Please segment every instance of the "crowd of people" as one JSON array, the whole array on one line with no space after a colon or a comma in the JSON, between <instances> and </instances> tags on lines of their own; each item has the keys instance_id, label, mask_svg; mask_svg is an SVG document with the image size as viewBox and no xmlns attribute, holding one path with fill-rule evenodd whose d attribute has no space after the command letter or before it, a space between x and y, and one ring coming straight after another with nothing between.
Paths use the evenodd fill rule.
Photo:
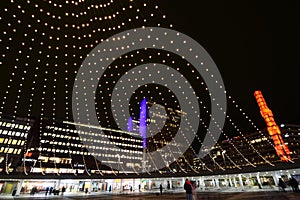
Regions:
<instances>
[{"instance_id":1,"label":"crowd of people","mask_svg":"<svg viewBox=\"0 0 300 200\"><path fill-rule=\"evenodd\" d=\"M287 183L282 180L282 178L279 178L278 184L280 192L281 191L286 192L287 185L288 186L290 186L291 187L293 192L299 192L299 184L297 180L293 177L289 178L289 179Z\"/></svg>"},{"instance_id":2,"label":"crowd of people","mask_svg":"<svg viewBox=\"0 0 300 200\"><path fill-rule=\"evenodd\" d=\"M197 188L196 184L188 179L186 179L184 185L184 189L186 193L186 199L189 200L197 200L196 188ZM299 184L297 180L293 177L291 177L286 184L282 179L283 178L279 178L278 183L279 190L286 192L287 185L291 187L293 192L300 192L299 189Z\"/></svg>"}]
</instances>

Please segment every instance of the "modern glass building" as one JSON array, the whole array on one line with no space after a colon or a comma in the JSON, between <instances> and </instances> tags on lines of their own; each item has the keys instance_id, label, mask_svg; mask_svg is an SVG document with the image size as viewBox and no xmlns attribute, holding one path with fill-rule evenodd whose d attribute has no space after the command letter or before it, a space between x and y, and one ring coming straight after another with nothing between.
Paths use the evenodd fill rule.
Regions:
<instances>
[{"instance_id":1,"label":"modern glass building","mask_svg":"<svg viewBox=\"0 0 300 200\"><path fill-rule=\"evenodd\" d=\"M2 194L11 194L15 191L17 195L30 192L32 187L36 186L40 192L44 192L47 187L60 188L64 186L70 192L83 192L87 187L89 191L128 190L132 187L138 191L139 184L143 190L154 190L158 188L159 184L163 183L166 188L173 189L182 189L185 177L190 177L198 183L199 188L204 190L210 188L263 188L270 184L275 186L279 177L283 178L287 181L289 177L294 176L299 180L299 158L300 126L285 124L280 126L286 145L290 148L292 161L288 163L282 162L277 154L266 130L242 135L244 139L238 136L219 141L206 157L200 158L188 151L176 161L166 168L151 172L140 173L125 171L121 168L112 168L110 163L101 162L94 152L89 152L82 141L74 125L70 122L58 121L47 119L36 120L24 118L1 119L1 171L0 190ZM137 158L136 163L141 163L142 153L142 145L142 141L132 141L132 139L116 138L115 142L126 147L124 151L131 149L130 155ZM95 144L95 148L106 147L98 143L105 141L100 138ZM107 157L116 156L113 154L106 154ZM84 134L95 134L90 132Z\"/></svg>"}]
</instances>

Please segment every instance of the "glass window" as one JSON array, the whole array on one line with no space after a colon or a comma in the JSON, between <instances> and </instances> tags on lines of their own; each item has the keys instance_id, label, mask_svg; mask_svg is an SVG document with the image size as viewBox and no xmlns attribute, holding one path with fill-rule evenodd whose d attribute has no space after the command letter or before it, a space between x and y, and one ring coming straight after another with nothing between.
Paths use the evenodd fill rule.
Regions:
<instances>
[{"instance_id":1,"label":"glass window","mask_svg":"<svg viewBox=\"0 0 300 200\"><path fill-rule=\"evenodd\" d=\"M19 149L14 149L14 150L13 154L17 154L18 150Z\"/></svg>"},{"instance_id":2,"label":"glass window","mask_svg":"<svg viewBox=\"0 0 300 200\"><path fill-rule=\"evenodd\" d=\"M8 153L12 153L14 149L13 148L9 148L8 151Z\"/></svg>"},{"instance_id":3,"label":"glass window","mask_svg":"<svg viewBox=\"0 0 300 200\"><path fill-rule=\"evenodd\" d=\"M13 139L9 139L8 144L11 144L12 140Z\"/></svg>"}]
</instances>

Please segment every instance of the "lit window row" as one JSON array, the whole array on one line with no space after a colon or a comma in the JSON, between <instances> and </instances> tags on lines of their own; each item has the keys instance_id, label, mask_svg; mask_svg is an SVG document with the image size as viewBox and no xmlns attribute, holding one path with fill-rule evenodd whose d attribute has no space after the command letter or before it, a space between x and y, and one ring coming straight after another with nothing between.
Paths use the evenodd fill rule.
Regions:
<instances>
[{"instance_id":1,"label":"lit window row","mask_svg":"<svg viewBox=\"0 0 300 200\"><path fill-rule=\"evenodd\" d=\"M78 133L85 135L92 136L96 136L108 138L118 140L128 141L137 142L141 142L141 139L128 138L124 138L116 136L110 135L109 136L104 134L94 133L90 132L86 132L69 129L59 128L57 127L47 126L48 129L52 129L62 131ZM63 135L59 134L51 133L44 132L43 135L48 136L63 138L71 139L76 140L80 140L80 137L76 137L67 135Z\"/></svg>"},{"instance_id":2,"label":"lit window row","mask_svg":"<svg viewBox=\"0 0 300 200\"><path fill-rule=\"evenodd\" d=\"M263 138L254 139L249 142L253 143L260 143L258 142L269 140L265 137L261 137Z\"/></svg>"},{"instance_id":3,"label":"lit window row","mask_svg":"<svg viewBox=\"0 0 300 200\"><path fill-rule=\"evenodd\" d=\"M68 143L62 142L52 141L46 141L47 142L49 142L49 144L59 145L66 146L83 147L82 146L82 144L78 144ZM42 143L46 142L44 140L41 140L41 144Z\"/></svg>"},{"instance_id":4,"label":"lit window row","mask_svg":"<svg viewBox=\"0 0 300 200\"><path fill-rule=\"evenodd\" d=\"M21 153L21 149L12 148L6 147L1 147L0 149L0 153L16 154L20 154Z\"/></svg>"},{"instance_id":5,"label":"lit window row","mask_svg":"<svg viewBox=\"0 0 300 200\"><path fill-rule=\"evenodd\" d=\"M0 138L0 144L6 144L19 145L23 146L25 142L24 140L19 140L7 138Z\"/></svg>"},{"instance_id":6,"label":"lit window row","mask_svg":"<svg viewBox=\"0 0 300 200\"><path fill-rule=\"evenodd\" d=\"M78 137L66 135L62 135L53 133L49 133L45 132L42 134L45 136L49 136L61 138L71 139L76 140L80 140L80 138Z\"/></svg>"},{"instance_id":7,"label":"lit window row","mask_svg":"<svg viewBox=\"0 0 300 200\"><path fill-rule=\"evenodd\" d=\"M108 144L112 144L122 146L130 147L139 148L143 148L142 145L136 145L124 143L116 142L107 141L103 140L105 141L91 139L87 138L83 138L83 142L91 142L95 143L98 142L96 143Z\"/></svg>"},{"instance_id":8,"label":"lit window row","mask_svg":"<svg viewBox=\"0 0 300 200\"><path fill-rule=\"evenodd\" d=\"M108 151L115 151L119 152L120 150L120 148L110 148L103 146L86 146L87 148L92 149L98 149ZM143 154L143 153L142 151L130 150L122 150L122 152L127 152L133 154Z\"/></svg>"},{"instance_id":9,"label":"lit window row","mask_svg":"<svg viewBox=\"0 0 300 200\"><path fill-rule=\"evenodd\" d=\"M18 124L7 122L0 121L0 126L1 126L9 128L16 128L24 130L30 130L31 126L26 125Z\"/></svg>"},{"instance_id":10,"label":"lit window row","mask_svg":"<svg viewBox=\"0 0 300 200\"><path fill-rule=\"evenodd\" d=\"M46 148L42 148L43 150L44 151L56 153L68 153L72 154L85 155L90 155L90 154L89 152L75 151L70 150L58 149Z\"/></svg>"},{"instance_id":11,"label":"lit window row","mask_svg":"<svg viewBox=\"0 0 300 200\"><path fill-rule=\"evenodd\" d=\"M19 132L8 130L0 130L0 136L1 134L4 135L14 136L21 137L27 137L28 133Z\"/></svg>"},{"instance_id":12,"label":"lit window row","mask_svg":"<svg viewBox=\"0 0 300 200\"><path fill-rule=\"evenodd\" d=\"M51 129L59 131L69 132L73 133L77 133L80 131L78 131L75 129L76 130L72 129L64 128L53 126L46 126L46 128L51 130Z\"/></svg>"}]
</instances>

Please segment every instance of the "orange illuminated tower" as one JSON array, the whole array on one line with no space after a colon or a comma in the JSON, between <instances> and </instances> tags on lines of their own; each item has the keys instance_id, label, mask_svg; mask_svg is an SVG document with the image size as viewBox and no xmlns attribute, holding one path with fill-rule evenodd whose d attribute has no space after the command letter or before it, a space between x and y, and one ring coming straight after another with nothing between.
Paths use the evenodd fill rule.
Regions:
<instances>
[{"instance_id":1,"label":"orange illuminated tower","mask_svg":"<svg viewBox=\"0 0 300 200\"><path fill-rule=\"evenodd\" d=\"M255 97L257 102L260 109L260 112L265 121L267 125L267 129L270 136L272 137L274 144L275 149L277 153L281 160L287 162L291 160L290 153L288 147L284 142L282 138L280 129L279 128L274 119L272 111L269 109L263 96L261 92L262 91L255 91L254 94Z\"/></svg>"}]
</instances>

